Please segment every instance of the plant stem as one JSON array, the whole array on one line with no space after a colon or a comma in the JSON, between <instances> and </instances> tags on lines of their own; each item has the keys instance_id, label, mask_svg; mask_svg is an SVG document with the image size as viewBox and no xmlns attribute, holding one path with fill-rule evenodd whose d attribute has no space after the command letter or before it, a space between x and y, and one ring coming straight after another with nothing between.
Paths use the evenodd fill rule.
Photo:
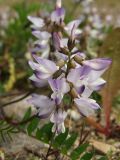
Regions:
<instances>
[{"instance_id":1,"label":"plant stem","mask_svg":"<svg viewBox=\"0 0 120 160\"><path fill-rule=\"evenodd\" d=\"M53 141L57 130L55 130L55 133L54 131L53 136L50 143L47 153L45 157L45 160L48 160L48 158L50 151L51 150Z\"/></svg>"}]
</instances>

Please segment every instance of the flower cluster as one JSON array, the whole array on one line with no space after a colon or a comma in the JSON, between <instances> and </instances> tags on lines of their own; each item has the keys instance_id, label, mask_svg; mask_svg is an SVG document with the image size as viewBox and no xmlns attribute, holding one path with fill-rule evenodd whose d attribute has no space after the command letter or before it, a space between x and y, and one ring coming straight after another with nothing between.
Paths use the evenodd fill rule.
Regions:
<instances>
[{"instance_id":1,"label":"flower cluster","mask_svg":"<svg viewBox=\"0 0 120 160\"><path fill-rule=\"evenodd\" d=\"M111 63L111 60L107 58L98 58L90 60L86 59L86 54L81 52L79 49L81 30L78 28L80 23L80 19L75 20L71 22L66 25L64 21L65 13L64 9L61 5L61 0L57 0L55 9L48 18L47 20L42 19L37 17L33 17L29 16L28 19L33 23L32 28L32 33L37 39L34 44L34 47L32 51L32 54L34 61L29 61L29 65L33 70L34 74L30 78L34 83L37 87L43 87L49 85L52 94L48 97L44 95L40 95L34 94L32 96L28 101L35 106L38 112L38 116L41 118L48 118L49 116L51 122L54 123L52 130L58 133L65 131L64 122L66 118L68 109L73 108L71 107L76 106L81 115L85 116L89 116L93 114L95 110L99 109L100 107L96 102L96 101L90 98L91 94L95 91L100 90L102 86L106 83L101 77L101 76L108 68ZM66 95L70 97L70 103L65 103L65 99ZM42 56L38 56L38 52L40 55Z\"/></svg>"}]
</instances>

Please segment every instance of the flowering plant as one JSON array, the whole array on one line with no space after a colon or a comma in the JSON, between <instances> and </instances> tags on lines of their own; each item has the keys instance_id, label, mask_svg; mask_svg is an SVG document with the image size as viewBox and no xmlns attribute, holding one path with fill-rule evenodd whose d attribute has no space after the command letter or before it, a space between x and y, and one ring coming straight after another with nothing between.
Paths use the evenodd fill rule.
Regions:
<instances>
[{"instance_id":1,"label":"flowering plant","mask_svg":"<svg viewBox=\"0 0 120 160\"><path fill-rule=\"evenodd\" d=\"M82 32L79 28L80 23L81 23L80 19L73 20L66 25L64 21L65 15L65 11L61 4L61 0L57 0L55 10L49 16L43 19L38 17L27 16L32 23L32 34L38 39L34 42L34 46L32 50L32 56L35 61L29 61L29 65L33 70L33 74L30 78L34 84L38 87L43 87L48 85L50 90L50 94L49 96L34 94L32 96L28 101L29 103L34 105L37 110L37 115L42 119L49 118L53 124L52 131L58 134L65 131L64 122L67 116L69 109L76 107L79 113L83 116L88 117L94 114L95 111L100 108L99 104L94 100L90 97L93 92L100 90L104 86L106 82L100 77L108 68L111 63L111 59L105 58L97 58L89 60L87 59L87 55L81 51L80 46L81 41L80 40L81 32ZM70 102L69 104L65 103L65 99L66 95L69 96ZM40 56L37 56L39 52Z\"/></svg>"}]
</instances>

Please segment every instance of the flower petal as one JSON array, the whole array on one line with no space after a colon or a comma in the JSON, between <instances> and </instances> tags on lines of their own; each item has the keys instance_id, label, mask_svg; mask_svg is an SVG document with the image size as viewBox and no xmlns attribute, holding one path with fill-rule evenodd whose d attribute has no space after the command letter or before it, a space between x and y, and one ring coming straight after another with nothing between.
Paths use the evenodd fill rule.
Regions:
<instances>
[{"instance_id":1,"label":"flower petal","mask_svg":"<svg viewBox=\"0 0 120 160\"><path fill-rule=\"evenodd\" d=\"M67 115L67 112L63 111L60 109L59 110L54 112L51 117L50 120L50 121L54 123L52 130L53 132L57 131L57 133L62 133L60 132L64 133L65 132L64 121Z\"/></svg>"},{"instance_id":2,"label":"flower petal","mask_svg":"<svg viewBox=\"0 0 120 160\"><path fill-rule=\"evenodd\" d=\"M99 70L97 71L102 70L106 70L112 62L111 59L107 58L98 58L96 59L95 59L83 61L83 64L90 67L95 70Z\"/></svg>"},{"instance_id":3,"label":"flower petal","mask_svg":"<svg viewBox=\"0 0 120 160\"><path fill-rule=\"evenodd\" d=\"M34 108L35 106L37 110L38 108L38 114L40 118L47 118L49 115L50 117L50 115L54 109L55 104L53 104L55 103L46 96L34 94L31 95L33 96L29 99L28 100L29 103L34 105Z\"/></svg>"},{"instance_id":4,"label":"flower petal","mask_svg":"<svg viewBox=\"0 0 120 160\"><path fill-rule=\"evenodd\" d=\"M48 72L52 74L56 72L59 68L60 67L56 66L57 65L53 62L47 59L42 58L35 55L33 55L33 56L38 63L39 63L41 67L46 69Z\"/></svg>"},{"instance_id":5,"label":"flower petal","mask_svg":"<svg viewBox=\"0 0 120 160\"><path fill-rule=\"evenodd\" d=\"M53 91L53 95L52 93L51 98L53 98L58 106L60 104L63 97L65 93L69 92L70 88L68 83L67 83L65 78L59 78L57 79L49 79L48 82L50 86Z\"/></svg>"},{"instance_id":6,"label":"flower petal","mask_svg":"<svg viewBox=\"0 0 120 160\"><path fill-rule=\"evenodd\" d=\"M39 66L40 68L39 64L36 63L32 61L28 61L28 63L33 70L39 70Z\"/></svg>"},{"instance_id":7,"label":"flower petal","mask_svg":"<svg viewBox=\"0 0 120 160\"><path fill-rule=\"evenodd\" d=\"M49 33L45 31L40 32L42 31L33 31L32 34L37 38L40 40L47 40L51 37L50 33Z\"/></svg>"},{"instance_id":8,"label":"flower petal","mask_svg":"<svg viewBox=\"0 0 120 160\"><path fill-rule=\"evenodd\" d=\"M89 86L92 90L97 91L99 90L105 85L106 81L101 78L98 78L96 81L92 82Z\"/></svg>"},{"instance_id":9,"label":"flower petal","mask_svg":"<svg viewBox=\"0 0 120 160\"><path fill-rule=\"evenodd\" d=\"M30 77L29 78L36 87L43 87L47 85L47 80L43 80L39 79L34 75L36 74L34 74Z\"/></svg>"},{"instance_id":10,"label":"flower petal","mask_svg":"<svg viewBox=\"0 0 120 160\"><path fill-rule=\"evenodd\" d=\"M44 25L44 20L40 18L31 16L28 16L28 20L32 22L35 26L35 27L40 28L42 28L45 24Z\"/></svg>"},{"instance_id":11,"label":"flower petal","mask_svg":"<svg viewBox=\"0 0 120 160\"><path fill-rule=\"evenodd\" d=\"M60 21L63 21L65 16L65 12L64 8L56 8L56 10L52 12L51 17L51 21L53 22L60 23Z\"/></svg>"},{"instance_id":12,"label":"flower petal","mask_svg":"<svg viewBox=\"0 0 120 160\"><path fill-rule=\"evenodd\" d=\"M76 85L76 82L82 78L85 77L90 73L91 69L89 67L85 66L81 66L81 67L75 69L71 69L67 77L67 79L68 81L74 83L72 84ZM81 87L81 84L80 85Z\"/></svg>"},{"instance_id":13,"label":"flower petal","mask_svg":"<svg viewBox=\"0 0 120 160\"><path fill-rule=\"evenodd\" d=\"M81 114L83 114L83 115L88 117L89 116L94 114L94 110L98 109L101 107L95 102L97 101L93 101L95 100L89 98L85 98L81 97L82 98L75 98L74 101L77 107Z\"/></svg>"}]
</instances>

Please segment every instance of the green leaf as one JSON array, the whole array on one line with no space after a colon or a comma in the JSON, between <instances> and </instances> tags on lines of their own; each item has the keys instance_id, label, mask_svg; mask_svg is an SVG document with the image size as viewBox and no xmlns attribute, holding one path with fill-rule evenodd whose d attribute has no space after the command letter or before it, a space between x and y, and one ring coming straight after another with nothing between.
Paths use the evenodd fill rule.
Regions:
<instances>
[{"instance_id":1,"label":"green leaf","mask_svg":"<svg viewBox=\"0 0 120 160\"><path fill-rule=\"evenodd\" d=\"M83 144L78 147L74 150L73 151L71 154L71 159L74 160L78 159L81 153L82 154L84 152L89 145L90 144L84 143L86 144Z\"/></svg>"},{"instance_id":2,"label":"green leaf","mask_svg":"<svg viewBox=\"0 0 120 160\"><path fill-rule=\"evenodd\" d=\"M49 143L50 139L51 141L52 135L53 134L51 130L52 130L52 128L53 124L51 123L47 123L49 124L45 124L42 128L38 129L37 128L36 137L37 139L42 141L46 143Z\"/></svg>"},{"instance_id":3,"label":"green leaf","mask_svg":"<svg viewBox=\"0 0 120 160\"><path fill-rule=\"evenodd\" d=\"M67 151L71 148L75 141L76 141L78 133L77 135L77 133L73 133L66 141L65 139L64 145L62 147L62 152L65 154L67 154Z\"/></svg>"},{"instance_id":4,"label":"green leaf","mask_svg":"<svg viewBox=\"0 0 120 160\"><path fill-rule=\"evenodd\" d=\"M80 159L81 160L91 160L91 158L92 158L94 153L90 153L88 152L84 154Z\"/></svg>"},{"instance_id":5,"label":"green leaf","mask_svg":"<svg viewBox=\"0 0 120 160\"><path fill-rule=\"evenodd\" d=\"M66 139L68 135L68 129L66 129L65 133L62 133L57 136L54 141L53 146L57 148L59 147L63 144Z\"/></svg>"},{"instance_id":6,"label":"green leaf","mask_svg":"<svg viewBox=\"0 0 120 160\"><path fill-rule=\"evenodd\" d=\"M24 121L30 118L32 111L30 106L25 113L23 117L22 121Z\"/></svg>"},{"instance_id":7,"label":"green leaf","mask_svg":"<svg viewBox=\"0 0 120 160\"><path fill-rule=\"evenodd\" d=\"M31 135L34 130L35 132L35 130L38 126L40 120L38 119L40 118L35 117L29 124L27 128L28 135Z\"/></svg>"}]
</instances>

